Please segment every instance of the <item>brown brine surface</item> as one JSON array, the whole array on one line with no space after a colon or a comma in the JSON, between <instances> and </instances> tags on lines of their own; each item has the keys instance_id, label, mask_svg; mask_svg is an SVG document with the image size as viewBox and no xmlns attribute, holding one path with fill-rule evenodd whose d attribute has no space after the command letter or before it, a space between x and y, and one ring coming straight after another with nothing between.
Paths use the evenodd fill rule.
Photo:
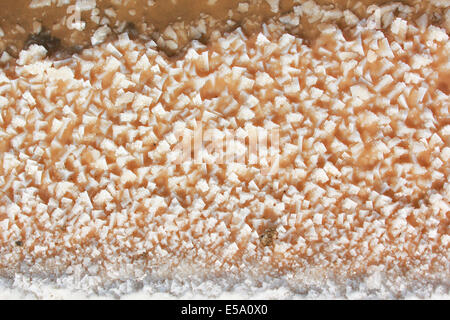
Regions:
<instances>
[{"instance_id":1,"label":"brown brine surface","mask_svg":"<svg viewBox=\"0 0 450 320\"><path fill-rule=\"evenodd\" d=\"M0 39L0 51L5 50L15 56L29 41L31 35L38 34L43 30L60 40L61 48L66 48L70 54L82 47L91 45L91 38L99 26L106 25L116 34L126 31L157 40L169 25L176 23L187 25L194 23L201 17L208 17L211 28L207 26L205 34L200 35L187 28L183 31L184 35L179 41L181 47L185 45L192 39L201 38L206 41L213 30L228 31L241 26L245 32L252 33L259 29L263 21L290 12L301 1L289 0L270 1L260 0L243 1L239 0L171 0L167 1L129 0L122 1L116 0L64 0L36 1L33 6L33 0L2 0L0 4L1 15L0 26L4 34ZM410 5L415 8L409 17L416 18L425 12L429 12L433 24L446 28L445 8L449 5L442 1L430 1L406 0L397 2ZM330 9L344 10L349 9L360 19L367 18L370 14L369 6L390 3L386 0L366 0L362 1L342 0L317 0L316 3L323 5ZM301 21L297 32L304 37L313 38L317 36L318 31L314 24ZM84 24L79 30L71 24L76 19L74 7L78 3L81 9L79 17ZM179 48L172 50L162 45L161 47L173 55Z\"/></svg>"}]
</instances>

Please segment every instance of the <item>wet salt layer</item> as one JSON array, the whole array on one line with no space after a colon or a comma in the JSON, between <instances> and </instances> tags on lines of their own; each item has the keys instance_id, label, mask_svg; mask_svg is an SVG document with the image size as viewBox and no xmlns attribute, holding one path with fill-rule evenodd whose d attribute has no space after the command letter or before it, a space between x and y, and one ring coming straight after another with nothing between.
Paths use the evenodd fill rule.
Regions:
<instances>
[{"instance_id":1,"label":"wet salt layer","mask_svg":"<svg viewBox=\"0 0 450 320\"><path fill-rule=\"evenodd\" d=\"M63 60L48 59L45 47L33 45L8 62L0 73L0 262L6 288L36 297L50 296L48 287L58 287L77 295L95 291L112 297L129 294L183 296L258 293L275 297L398 297L448 295L448 248L450 128L449 105L449 42L446 30L429 24L427 15L414 22L395 16L402 6L379 9L367 20L356 22L347 11L348 28L344 34L322 7L310 3L298 6L283 22L269 22L260 33L247 37L239 30L224 34L215 33L207 45L194 41L184 56L170 59L158 50L156 43L131 40L123 33L117 41L104 43ZM220 163L209 156L210 162L175 164L178 129L194 131L200 125L217 133L218 137L237 131L245 140L249 131L279 130L279 168L269 176L260 172L269 159L261 155L256 164ZM320 11L320 36L311 43L287 33L284 25L292 19L319 21L311 6ZM240 141L235 141L232 150L246 150Z\"/></svg>"}]
</instances>

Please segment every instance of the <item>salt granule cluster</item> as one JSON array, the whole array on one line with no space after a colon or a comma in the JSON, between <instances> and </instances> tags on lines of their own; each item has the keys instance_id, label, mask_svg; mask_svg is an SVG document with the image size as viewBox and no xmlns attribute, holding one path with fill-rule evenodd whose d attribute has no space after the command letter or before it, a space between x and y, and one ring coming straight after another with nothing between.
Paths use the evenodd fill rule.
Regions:
<instances>
[{"instance_id":1,"label":"salt granule cluster","mask_svg":"<svg viewBox=\"0 0 450 320\"><path fill-rule=\"evenodd\" d=\"M426 14L415 23L395 16L396 10L377 10L367 21L360 21L348 10L340 13L350 27L343 32L314 4L321 14L320 37L309 42L286 32L285 25L296 19L315 19L311 1L295 8L294 13L264 25L260 33L247 38L240 29L226 34L215 33L207 46L194 40L183 56L167 58L153 42L132 41L124 33L116 41L100 44L64 60L47 57L45 47L34 45L21 52L18 60L10 60L0 72L0 267L5 271L89 277L91 287L123 279L144 279L149 273L157 277L187 276L212 277L267 276L297 274L314 268L315 276L349 277L364 274L373 269L426 278L438 277L444 283L449 280L450 118L449 112L450 48L447 31L430 24ZM176 129L194 130L199 123L224 135L229 131L246 133L248 129L267 130L278 128L280 135L280 159L278 172L261 176L260 165L173 163ZM377 19L387 26L377 26Z\"/></svg>"}]
</instances>

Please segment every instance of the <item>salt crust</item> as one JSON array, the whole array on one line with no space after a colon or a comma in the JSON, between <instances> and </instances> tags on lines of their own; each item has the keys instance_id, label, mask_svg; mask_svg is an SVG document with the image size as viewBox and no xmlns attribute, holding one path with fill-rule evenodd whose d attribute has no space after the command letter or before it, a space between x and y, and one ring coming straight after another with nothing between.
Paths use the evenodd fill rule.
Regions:
<instances>
[{"instance_id":1,"label":"salt crust","mask_svg":"<svg viewBox=\"0 0 450 320\"><path fill-rule=\"evenodd\" d=\"M0 74L2 138L10 140L11 149L2 154L1 178L4 192L0 208L0 225L2 246L1 265L15 266L18 260L20 248L11 247L25 231L24 250L30 250L26 261L33 275L45 265L81 276L87 273L85 288L103 287L105 279L142 278L148 268L171 271L176 269L195 274L189 259L203 263L231 274L264 271L264 264L283 270L317 264L353 273L357 270L369 271L368 264L384 264L387 269L368 275L355 292L383 297L407 297L412 285L406 280L400 283L403 289L395 291L399 283L380 284L384 274L413 263L425 279L441 268L441 286L423 282L423 295L428 296L437 290L448 295L448 235L438 225L448 223L449 202L448 166L450 125L443 125L448 117L448 92L439 89L439 82L448 72L448 35L441 29L431 26L419 29L406 20L395 18L390 30L377 30L376 20L389 11L373 7L373 18L358 24L348 41L334 25L323 25L323 35L317 40L320 56L300 39L286 34L278 38L267 32L247 41L239 31L224 36L207 48L195 42L183 61L170 62L158 54L152 41L145 45L130 41L124 34L118 41L91 49L61 65L46 59L44 47L32 46L21 54L13 70L21 80ZM178 173L173 166L158 165L173 143L169 123L190 127L200 105L209 111L219 128L258 126L256 120L278 116L259 125L261 129L281 125L285 164L277 176L268 178L258 177L253 169L230 164L225 175L229 178L223 185L200 169L188 164ZM203 196L183 199L165 195L157 178L167 174L172 195L185 190L189 176ZM309 1L296 9L296 14L314 21L329 21L319 5ZM268 223L275 224L280 237L272 248L258 246L258 235ZM194 77L194 91L183 91L179 75ZM352 297L343 286L330 286L326 295ZM132 280L113 289L121 295L137 289ZM226 109L213 97L221 92L232 98ZM175 235L187 222L191 224L187 241ZM183 280L173 280L169 292L183 292ZM54 251L55 241L66 248L51 259L44 257ZM227 83L219 93L211 84L215 77ZM315 291L301 278L293 291L305 287L307 294ZM219 277L211 282L214 288L225 288ZM175 252L194 252L196 256L180 258ZM102 268L94 261L101 254L106 258ZM249 62L259 70L256 75L247 72ZM269 90L276 90L276 99L264 98ZM39 281L35 277L37 292L46 295ZM285 288L290 286L280 278L272 281ZM335 56L326 47L330 42L338 52ZM246 174L252 177L247 188L242 179ZM17 273L15 288L25 280ZM72 134L72 144L66 145L67 131ZM48 200L43 202L40 188L44 188ZM251 201L252 211L239 205ZM138 214L142 204L150 214ZM280 49L284 56L278 60L273 57ZM260 208L272 210L268 219ZM397 69L393 67L399 56L403 58ZM240 84L235 89L227 77ZM347 21L354 23L352 16L347 12ZM76 181L67 181L76 171ZM130 236L140 229L143 235ZM298 93L301 104L292 96ZM138 169L128 163L139 163ZM149 266L145 256L152 258Z\"/></svg>"},{"instance_id":2,"label":"salt crust","mask_svg":"<svg viewBox=\"0 0 450 320\"><path fill-rule=\"evenodd\" d=\"M369 299L450 299L449 290L445 280L411 279L387 276L382 272L376 270L365 276L338 280L326 279L318 271L312 270L301 275L288 274L276 277L253 278L225 277L208 278L170 279L147 275L142 281L134 279L109 282L107 285L95 277L61 276L55 281L48 280L48 278L36 276L31 278L18 274L11 279L0 277L0 299L136 299L235 299Z\"/></svg>"}]
</instances>

